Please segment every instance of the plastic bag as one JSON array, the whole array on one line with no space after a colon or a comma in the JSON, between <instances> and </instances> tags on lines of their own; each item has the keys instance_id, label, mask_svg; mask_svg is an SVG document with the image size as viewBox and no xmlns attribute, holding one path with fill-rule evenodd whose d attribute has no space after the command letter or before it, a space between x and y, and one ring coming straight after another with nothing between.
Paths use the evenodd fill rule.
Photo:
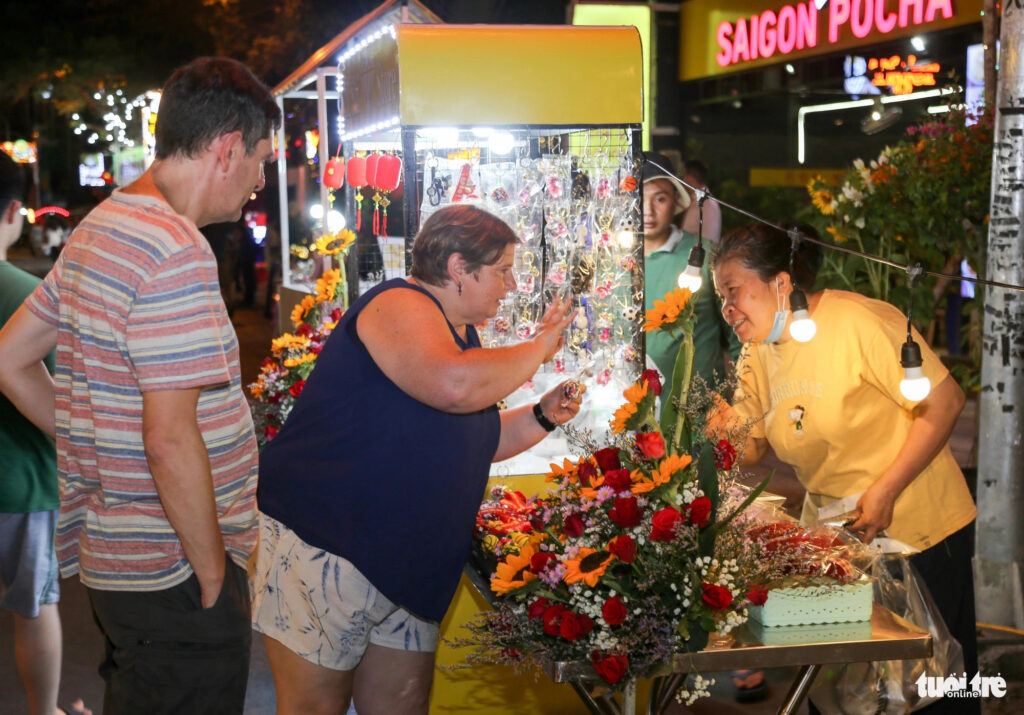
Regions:
<instances>
[{"instance_id":1,"label":"plastic bag","mask_svg":"<svg viewBox=\"0 0 1024 715\"><path fill-rule=\"evenodd\" d=\"M871 572L874 579L874 601L913 624L929 632L933 639L933 655L927 659L829 665L823 666L810 692L811 701L824 713L860 715L867 713L886 715L918 710L933 702L938 698L920 697L916 682L922 674L945 677L964 670L962 647L950 634L923 580L906 557L899 555L887 555L874 561Z\"/></svg>"}]
</instances>

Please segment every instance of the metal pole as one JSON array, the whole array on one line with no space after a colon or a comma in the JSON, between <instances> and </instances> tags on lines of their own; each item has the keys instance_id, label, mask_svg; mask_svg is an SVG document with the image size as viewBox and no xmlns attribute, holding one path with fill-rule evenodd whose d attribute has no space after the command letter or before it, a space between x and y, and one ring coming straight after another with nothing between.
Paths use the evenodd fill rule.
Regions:
<instances>
[{"instance_id":1,"label":"metal pole","mask_svg":"<svg viewBox=\"0 0 1024 715\"><path fill-rule=\"evenodd\" d=\"M1024 379L1024 294L1003 289L986 288L979 411L978 517L976 537L975 577L977 616L980 621L1024 629L1024 518ZM1001 54L995 122L990 221L986 278L1016 285L1024 285L1024 161L1024 69L1019 48L1024 32L1024 11L1019 0L1004 3L1001 25Z\"/></svg>"}]
</instances>

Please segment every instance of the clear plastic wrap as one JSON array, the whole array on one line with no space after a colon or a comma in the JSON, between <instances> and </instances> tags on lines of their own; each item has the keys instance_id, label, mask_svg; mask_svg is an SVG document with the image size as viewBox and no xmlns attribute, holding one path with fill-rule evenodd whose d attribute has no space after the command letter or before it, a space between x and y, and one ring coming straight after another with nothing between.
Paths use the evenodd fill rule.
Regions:
<instances>
[{"instance_id":1,"label":"clear plastic wrap","mask_svg":"<svg viewBox=\"0 0 1024 715\"><path fill-rule=\"evenodd\" d=\"M810 692L811 699L822 712L853 715L868 712L886 715L918 710L938 699L919 696L916 682L922 674L945 677L960 673L964 669L962 648L949 632L925 584L908 559L901 555L887 555L874 561L872 570L875 602L930 633L933 639L933 655L927 659L877 662L824 666Z\"/></svg>"}]
</instances>

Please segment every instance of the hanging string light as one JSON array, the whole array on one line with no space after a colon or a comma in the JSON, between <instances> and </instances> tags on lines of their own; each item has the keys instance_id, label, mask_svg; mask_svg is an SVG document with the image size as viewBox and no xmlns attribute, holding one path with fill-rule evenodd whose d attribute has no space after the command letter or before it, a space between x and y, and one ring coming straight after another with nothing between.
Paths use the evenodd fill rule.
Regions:
<instances>
[{"instance_id":1,"label":"hanging string light","mask_svg":"<svg viewBox=\"0 0 1024 715\"><path fill-rule=\"evenodd\" d=\"M809 305L805 293L799 288L796 280L794 267L796 254L799 246L800 238L800 233L792 229L789 233L791 241L791 250L789 262L790 275L793 288L790 295L790 301L792 313L792 319L789 330L794 340L801 343L809 342L816 335L816 324L809 314Z\"/></svg>"},{"instance_id":2,"label":"hanging string light","mask_svg":"<svg viewBox=\"0 0 1024 715\"><path fill-rule=\"evenodd\" d=\"M900 392L909 400L917 402L924 399L930 392L930 379L924 375L922 368L923 363L921 349L912 337L912 317L914 285L924 270L919 263L906 269L909 277L910 295L907 316L907 341L902 345L900 363L904 370L904 377L900 383Z\"/></svg>"},{"instance_id":3,"label":"hanging string light","mask_svg":"<svg viewBox=\"0 0 1024 715\"><path fill-rule=\"evenodd\" d=\"M707 196L707 190L696 190L698 209L698 224L697 243L691 251L688 258L688 265L678 278L678 286L689 290L692 294L696 294L701 288L703 283L702 270L705 258L705 252L702 246L703 212L703 206Z\"/></svg>"}]
</instances>

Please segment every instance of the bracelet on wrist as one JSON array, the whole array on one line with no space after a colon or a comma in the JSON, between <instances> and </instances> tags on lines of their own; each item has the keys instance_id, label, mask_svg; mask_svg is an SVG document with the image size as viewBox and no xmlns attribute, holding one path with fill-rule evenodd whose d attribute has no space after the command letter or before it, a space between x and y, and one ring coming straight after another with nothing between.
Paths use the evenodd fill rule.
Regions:
<instances>
[{"instance_id":1,"label":"bracelet on wrist","mask_svg":"<svg viewBox=\"0 0 1024 715\"><path fill-rule=\"evenodd\" d=\"M547 418L543 411L540 402L534 404L532 411L535 418L539 425L547 432L551 432L558 426L553 422Z\"/></svg>"}]
</instances>

